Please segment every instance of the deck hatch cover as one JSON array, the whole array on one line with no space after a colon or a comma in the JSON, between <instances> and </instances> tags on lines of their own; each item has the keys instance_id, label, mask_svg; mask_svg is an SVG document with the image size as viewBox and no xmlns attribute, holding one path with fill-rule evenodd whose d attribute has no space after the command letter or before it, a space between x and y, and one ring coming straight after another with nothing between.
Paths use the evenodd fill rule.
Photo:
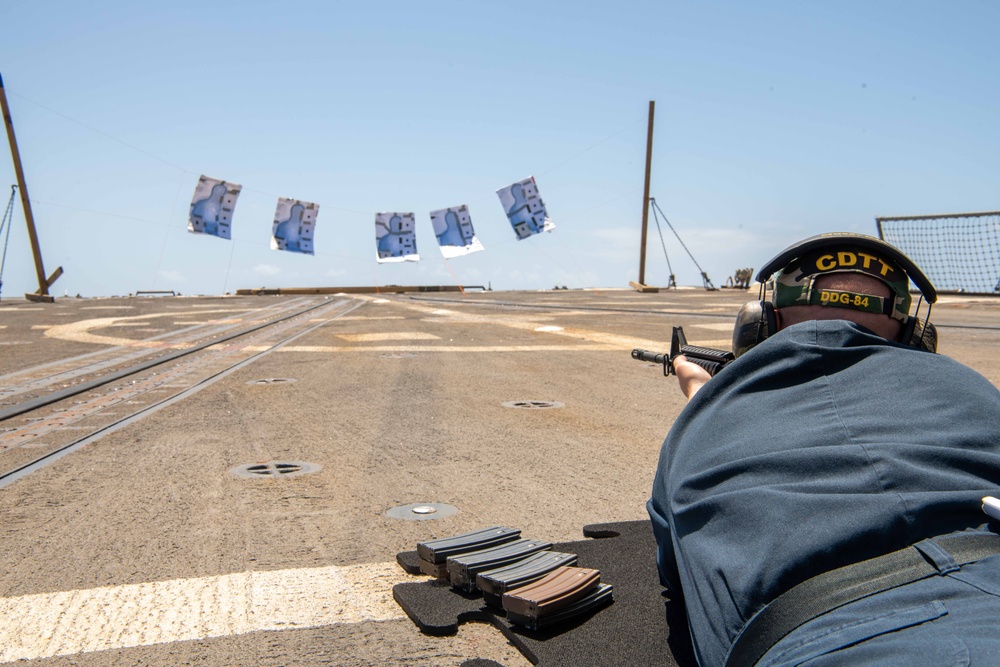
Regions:
<instances>
[{"instance_id":1,"label":"deck hatch cover","mask_svg":"<svg viewBox=\"0 0 1000 667\"><path fill-rule=\"evenodd\" d=\"M281 478L302 475L317 472L322 468L318 465L312 463L297 461L288 461L284 462L274 462L247 464L234 467L230 471L235 475L248 478Z\"/></svg>"},{"instance_id":2,"label":"deck hatch cover","mask_svg":"<svg viewBox=\"0 0 1000 667\"><path fill-rule=\"evenodd\" d=\"M502 403L502 406L506 408L531 409L556 409L565 407L564 403L551 401L521 400L519 401L511 401Z\"/></svg>"}]
</instances>

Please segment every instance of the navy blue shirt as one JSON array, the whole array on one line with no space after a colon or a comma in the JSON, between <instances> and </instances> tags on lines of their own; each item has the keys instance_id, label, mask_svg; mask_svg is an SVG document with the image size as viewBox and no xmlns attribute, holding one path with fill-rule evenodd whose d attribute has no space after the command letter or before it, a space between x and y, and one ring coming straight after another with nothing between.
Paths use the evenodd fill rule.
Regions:
<instances>
[{"instance_id":1,"label":"navy blue shirt","mask_svg":"<svg viewBox=\"0 0 1000 667\"><path fill-rule=\"evenodd\" d=\"M656 536L660 577L672 598L684 598L696 653L701 665L720 665L744 623L760 608L791 587L822 572L897 550L926 538L985 524L980 498L1000 494L1000 392L985 378L951 359L889 342L856 324L841 320L805 322L782 330L732 363L699 391L681 413L664 442L648 507Z\"/></svg>"}]
</instances>

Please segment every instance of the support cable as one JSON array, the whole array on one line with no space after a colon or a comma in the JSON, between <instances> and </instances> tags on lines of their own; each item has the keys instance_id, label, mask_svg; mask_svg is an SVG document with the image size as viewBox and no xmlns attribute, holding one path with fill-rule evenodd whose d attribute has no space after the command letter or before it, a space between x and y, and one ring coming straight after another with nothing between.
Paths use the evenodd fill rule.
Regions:
<instances>
[{"instance_id":1,"label":"support cable","mask_svg":"<svg viewBox=\"0 0 1000 667\"><path fill-rule=\"evenodd\" d=\"M677 287L675 275L672 269L672 266L670 262L658 217L654 209L654 221L656 224L659 235L668 267L669 275L669 281L667 287L670 288L675 288ZM651 203L655 203L655 199L651 198Z\"/></svg>"},{"instance_id":2,"label":"support cable","mask_svg":"<svg viewBox=\"0 0 1000 667\"><path fill-rule=\"evenodd\" d=\"M654 215L654 219L657 219L657 225L659 228L658 216L662 216L667 225L675 235L679 242L700 272L703 284L706 290L714 291L717 290L711 280L706 273L698 263L679 235L660 208L653 197L650 197L650 203L653 208Z\"/></svg>"},{"instance_id":3,"label":"support cable","mask_svg":"<svg viewBox=\"0 0 1000 667\"><path fill-rule=\"evenodd\" d=\"M11 226L12 228L13 209L17 185L11 185L12 192L5 211L2 221L0 221L0 233L4 233L4 227L6 227L6 232L4 235L4 241L2 255L0 259L0 290L2 290L3 280L2 280Z\"/></svg>"}]
</instances>

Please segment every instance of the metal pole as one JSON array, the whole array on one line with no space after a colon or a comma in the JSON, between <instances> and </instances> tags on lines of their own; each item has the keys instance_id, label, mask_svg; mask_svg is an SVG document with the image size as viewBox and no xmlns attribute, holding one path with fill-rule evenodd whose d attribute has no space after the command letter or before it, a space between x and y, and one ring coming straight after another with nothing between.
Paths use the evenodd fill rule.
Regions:
<instances>
[{"instance_id":1,"label":"metal pole","mask_svg":"<svg viewBox=\"0 0 1000 667\"><path fill-rule=\"evenodd\" d=\"M651 100L649 104L649 110L646 155L645 172L645 180L643 201L640 258L638 281L640 285L645 285L645 265L647 238L647 227L648 223L651 168L653 135L655 101Z\"/></svg>"},{"instance_id":2,"label":"metal pole","mask_svg":"<svg viewBox=\"0 0 1000 667\"><path fill-rule=\"evenodd\" d=\"M61 267L54 272L52 280L46 279L41 253L26 185L9 108L5 93L1 75L0 78L0 106L3 116L12 156L22 205L27 225L29 238L34 259L39 288L35 295L26 295L26 299L32 296L47 297L39 300L49 301L53 300L48 295L48 287L62 272Z\"/></svg>"}]
</instances>

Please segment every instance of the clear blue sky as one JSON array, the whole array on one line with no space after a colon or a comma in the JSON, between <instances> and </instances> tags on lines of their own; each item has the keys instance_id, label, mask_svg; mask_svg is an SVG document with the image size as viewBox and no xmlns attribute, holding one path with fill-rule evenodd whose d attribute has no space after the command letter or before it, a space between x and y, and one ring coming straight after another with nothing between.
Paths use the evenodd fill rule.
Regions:
<instances>
[{"instance_id":1,"label":"clear blue sky","mask_svg":"<svg viewBox=\"0 0 1000 667\"><path fill-rule=\"evenodd\" d=\"M537 2L308 2L246 3L5 0L0 7L0 67L18 138L47 271L65 267L51 293L91 296L170 288L185 294L216 294L246 287L443 284L492 285L494 289L624 287L637 278L648 101L656 100L652 193L693 255L718 286L739 267L756 267L796 239L830 230L876 233L874 216L994 210L1000 208L1000 63L996 48L1000 2ZM242 184L230 241L186 232L189 205L199 174ZM533 174L557 229L517 242L494 191ZM269 239L278 195L319 203L314 256L270 250ZM374 223L376 211L415 211L420 263L376 264ZM485 251L445 262L437 247L428 212L467 203ZM16 207L1 296L18 297L37 288L23 217ZM700 285L698 270L668 228L663 228L669 259L681 285ZM651 218L646 281L665 285L668 266ZM16 179L5 142L0 167L3 203Z\"/></svg>"}]
</instances>

